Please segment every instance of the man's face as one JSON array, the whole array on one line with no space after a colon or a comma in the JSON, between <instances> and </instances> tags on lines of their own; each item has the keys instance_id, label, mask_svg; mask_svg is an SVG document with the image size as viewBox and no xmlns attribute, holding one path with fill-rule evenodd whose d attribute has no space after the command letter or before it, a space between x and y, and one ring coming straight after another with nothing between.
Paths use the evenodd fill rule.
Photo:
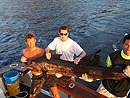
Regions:
<instances>
[{"instance_id":1,"label":"man's face","mask_svg":"<svg viewBox=\"0 0 130 98\"><path fill-rule=\"evenodd\" d=\"M31 48L35 47L36 40L34 37L32 38L27 39L27 41L25 43L29 46L27 47Z\"/></svg>"},{"instance_id":2,"label":"man's face","mask_svg":"<svg viewBox=\"0 0 130 98\"><path fill-rule=\"evenodd\" d=\"M130 40L126 40L123 45L123 49L124 53L128 56L130 56Z\"/></svg>"},{"instance_id":3,"label":"man's face","mask_svg":"<svg viewBox=\"0 0 130 98\"><path fill-rule=\"evenodd\" d=\"M59 34L61 39L61 41L65 42L66 41L68 40L68 36L69 34L67 30L60 30Z\"/></svg>"}]
</instances>

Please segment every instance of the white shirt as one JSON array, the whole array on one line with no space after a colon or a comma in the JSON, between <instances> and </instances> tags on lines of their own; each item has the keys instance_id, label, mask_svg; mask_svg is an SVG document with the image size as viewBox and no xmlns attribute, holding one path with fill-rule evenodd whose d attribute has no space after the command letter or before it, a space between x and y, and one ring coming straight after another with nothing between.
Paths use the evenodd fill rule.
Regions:
<instances>
[{"instance_id":1,"label":"white shirt","mask_svg":"<svg viewBox=\"0 0 130 98\"><path fill-rule=\"evenodd\" d=\"M48 46L51 50L56 50L56 54L62 54L62 57L61 55L60 59L69 61L73 61L74 55L75 53L77 57L82 51L84 51L76 42L69 38L68 39L68 40L64 42L60 40L62 39L60 37L56 37Z\"/></svg>"}]
</instances>

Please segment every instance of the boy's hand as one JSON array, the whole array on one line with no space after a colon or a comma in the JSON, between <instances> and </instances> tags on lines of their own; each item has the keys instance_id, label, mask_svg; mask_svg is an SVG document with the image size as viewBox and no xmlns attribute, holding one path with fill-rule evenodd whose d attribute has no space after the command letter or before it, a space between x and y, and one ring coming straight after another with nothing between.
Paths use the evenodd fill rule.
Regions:
<instances>
[{"instance_id":1,"label":"boy's hand","mask_svg":"<svg viewBox=\"0 0 130 98\"><path fill-rule=\"evenodd\" d=\"M23 56L21 58L21 62L27 62L27 58Z\"/></svg>"}]
</instances>

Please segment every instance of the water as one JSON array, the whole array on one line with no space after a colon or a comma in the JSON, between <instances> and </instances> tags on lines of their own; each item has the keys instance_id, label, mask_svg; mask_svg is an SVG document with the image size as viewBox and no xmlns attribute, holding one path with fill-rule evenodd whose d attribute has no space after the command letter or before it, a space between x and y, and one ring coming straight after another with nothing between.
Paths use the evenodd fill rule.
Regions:
<instances>
[{"instance_id":1,"label":"water","mask_svg":"<svg viewBox=\"0 0 130 98\"><path fill-rule=\"evenodd\" d=\"M113 51L113 49L112 45L118 45L118 47L121 47L120 41L123 37L126 32L130 32L130 0L0 0L0 56L0 67L4 66L13 62L20 62L20 58L22 54L22 49L27 47L26 46L24 42L24 37L26 33L30 32L34 32L36 35L37 42L37 46L41 47L41 48L45 49L50 42L57 36L58 36L58 31L60 26L65 25L69 27L70 31L70 37L78 43L79 43L84 50L89 54L97 50L98 49L102 49L102 52L100 53L101 57L101 65L104 65L107 55Z\"/></svg>"}]
</instances>

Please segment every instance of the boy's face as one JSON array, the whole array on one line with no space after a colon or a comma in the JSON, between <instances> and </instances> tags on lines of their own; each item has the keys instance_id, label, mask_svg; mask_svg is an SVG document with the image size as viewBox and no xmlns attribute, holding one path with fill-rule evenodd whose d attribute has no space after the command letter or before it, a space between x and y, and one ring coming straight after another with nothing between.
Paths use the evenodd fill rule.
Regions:
<instances>
[{"instance_id":1,"label":"boy's face","mask_svg":"<svg viewBox=\"0 0 130 98\"><path fill-rule=\"evenodd\" d=\"M128 40L126 40L123 45L123 49L124 53L128 56L130 56L130 39Z\"/></svg>"},{"instance_id":2,"label":"boy's face","mask_svg":"<svg viewBox=\"0 0 130 98\"><path fill-rule=\"evenodd\" d=\"M35 47L36 40L33 36L32 38L27 39L27 41L25 43L29 46L27 47L31 48Z\"/></svg>"}]
</instances>

